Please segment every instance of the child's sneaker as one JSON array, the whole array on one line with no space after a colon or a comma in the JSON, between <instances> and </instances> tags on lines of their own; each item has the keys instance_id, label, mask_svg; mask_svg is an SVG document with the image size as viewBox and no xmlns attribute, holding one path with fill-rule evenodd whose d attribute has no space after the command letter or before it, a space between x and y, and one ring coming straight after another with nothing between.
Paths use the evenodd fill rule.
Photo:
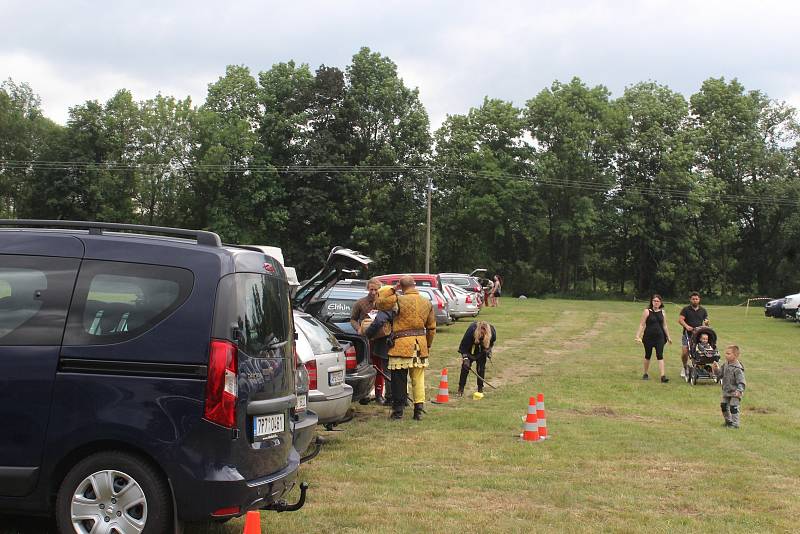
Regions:
<instances>
[{"instance_id":1,"label":"child's sneaker","mask_svg":"<svg viewBox=\"0 0 800 534\"><path fill-rule=\"evenodd\" d=\"M660 379L661 383L667 383L669 382L669 378L665 376L661 376Z\"/></svg>"},{"instance_id":2,"label":"child's sneaker","mask_svg":"<svg viewBox=\"0 0 800 534\"><path fill-rule=\"evenodd\" d=\"M642 380L649 380L649 377L647 373L644 373L642 376Z\"/></svg>"}]
</instances>

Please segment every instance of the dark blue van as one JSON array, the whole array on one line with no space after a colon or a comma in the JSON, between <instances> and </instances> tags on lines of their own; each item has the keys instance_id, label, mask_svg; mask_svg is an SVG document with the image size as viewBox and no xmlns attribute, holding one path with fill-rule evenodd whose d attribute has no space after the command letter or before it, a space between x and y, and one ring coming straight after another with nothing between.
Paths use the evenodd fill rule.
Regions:
<instances>
[{"instance_id":1,"label":"dark blue van","mask_svg":"<svg viewBox=\"0 0 800 534\"><path fill-rule=\"evenodd\" d=\"M222 245L218 236L210 232L102 223L0 220L0 437L0 509L18 513L55 514L60 532L162 533L180 529L181 522L235 517L253 509L295 509L302 505L305 488L297 505L288 505L281 499L295 484L300 458L293 446L292 431L296 405L292 314L286 277L281 264L257 249Z\"/></svg>"}]
</instances>

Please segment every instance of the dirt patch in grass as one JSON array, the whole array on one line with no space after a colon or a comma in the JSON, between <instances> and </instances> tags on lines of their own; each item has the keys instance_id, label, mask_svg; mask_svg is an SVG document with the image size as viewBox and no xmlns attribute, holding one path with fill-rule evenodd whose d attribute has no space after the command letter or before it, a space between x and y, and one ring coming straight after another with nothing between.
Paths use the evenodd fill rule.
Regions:
<instances>
[{"instance_id":1,"label":"dirt patch in grass","mask_svg":"<svg viewBox=\"0 0 800 534\"><path fill-rule=\"evenodd\" d=\"M622 414L607 406L593 406L595 407L579 408L573 408L557 410L553 413L571 414L588 417L600 417L624 419L624 420L644 422L656 422L657 418L643 416L635 414Z\"/></svg>"},{"instance_id":2,"label":"dirt patch in grass","mask_svg":"<svg viewBox=\"0 0 800 534\"><path fill-rule=\"evenodd\" d=\"M776 409L765 407L757 407L745 406L744 411L753 413L762 414L769 414L776 413Z\"/></svg>"},{"instance_id":3,"label":"dirt patch in grass","mask_svg":"<svg viewBox=\"0 0 800 534\"><path fill-rule=\"evenodd\" d=\"M575 322L575 312L563 311L554 323L537 328L522 337L503 343L499 343L494 350L494 354L502 354L507 350L530 348L543 344L549 348L537 350L537 356L545 356L536 361L524 356L511 359L503 360L503 368L492 377L494 370L490 363L490 380L495 386L519 384L533 377L540 376L545 365L558 362L571 353L582 351L590 347L591 341L602 333L603 327L609 323L614 314L606 313L599 313L590 327L586 330L568 339L561 337Z\"/></svg>"}]
</instances>

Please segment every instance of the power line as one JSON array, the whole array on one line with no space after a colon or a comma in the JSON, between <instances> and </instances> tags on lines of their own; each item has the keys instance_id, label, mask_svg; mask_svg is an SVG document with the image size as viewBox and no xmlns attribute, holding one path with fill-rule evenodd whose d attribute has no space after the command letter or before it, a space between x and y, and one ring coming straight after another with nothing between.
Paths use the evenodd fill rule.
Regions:
<instances>
[{"instance_id":1,"label":"power line","mask_svg":"<svg viewBox=\"0 0 800 534\"><path fill-rule=\"evenodd\" d=\"M220 172L237 174L270 173L304 175L308 178L322 178L324 174L404 174L412 172L453 176L468 179L502 179L522 182L526 184L579 190L606 195L619 191L646 196L669 197L676 199L689 200L697 195L696 191L667 186L655 185L648 187L633 185L620 185L617 181L606 183L582 179L566 178L546 178L506 173L424 165L305 165L283 166L243 164L239 165L223 164L197 164L161 163L149 164L145 163L49 161L0 160L0 169L19 170L49 170L54 171L87 170L94 169L112 171L187 172ZM800 200L747 194L711 193L707 200L712 200L735 204L768 205L791 207L800 206Z\"/></svg>"}]
</instances>

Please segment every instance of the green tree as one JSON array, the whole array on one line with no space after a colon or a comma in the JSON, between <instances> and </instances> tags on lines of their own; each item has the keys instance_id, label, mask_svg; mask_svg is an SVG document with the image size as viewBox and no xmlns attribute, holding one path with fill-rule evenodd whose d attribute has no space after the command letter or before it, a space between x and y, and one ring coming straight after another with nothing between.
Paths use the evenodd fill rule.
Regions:
<instances>
[{"instance_id":1,"label":"green tree","mask_svg":"<svg viewBox=\"0 0 800 534\"><path fill-rule=\"evenodd\" d=\"M27 83L16 83L9 78L0 85L0 161L9 162L0 166L0 217L13 217L17 215L22 196L27 193L27 183L32 172L31 162L39 158L45 147L60 128L49 120L43 117L40 107L40 99Z\"/></svg>"},{"instance_id":2,"label":"green tree","mask_svg":"<svg viewBox=\"0 0 800 534\"><path fill-rule=\"evenodd\" d=\"M543 242L544 232L541 203L530 177L530 148L523 139L523 123L520 110L511 103L500 100L485 98L482 107L471 109L467 115L450 115L435 134L436 148L435 164L440 173L436 179L436 220L437 231L436 264L446 270L469 271L478 266L499 272L508 277L515 291L528 294L541 292L545 290L536 274L539 255L545 252L538 245Z\"/></svg>"},{"instance_id":3,"label":"green tree","mask_svg":"<svg viewBox=\"0 0 800 534\"><path fill-rule=\"evenodd\" d=\"M142 102L139 106L140 110L141 126L137 134L137 150L134 156L134 160L137 167L134 200L135 212L142 224L173 226L181 223L188 218L186 214L180 213L180 199L187 193L189 186L188 179L192 162L191 130L195 111L189 98L182 100L159 95L153 99Z\"/></svg>"},{"instance_id":4,"label":"green tree","mask_svg":"<svg viewBox=\"0 0 800 534\"><path fill-rule=\"evenodd\" d=\"M695 117L699 147L699 165L706 179L719 181L724 188L716 199L730 205L728 224L737 228L738 239L730 252L736 263L729 266L728 273L735 278L735 287L726 287L722 290L748 292L754 289L763 294L777 289L774 284L774 275L790 244L781 242L781 229L795 213L800 193L797 180L791 173L791 147L798 142L798 128L794 110L784 104L772 101L761 91L748 91L735 79L729 82L712 77L704 82L699 92L691 97L692 111Z\"/></svg>"},{"instance_id":5,"label":"green tree","mask_svg":"<svg viewBox=\"0 0 800 534\"><path fill-rule=\"evenodd\" d=\"M614 190L610 209L606 211L612 222L608 227L608 257L614 258L616 274L623 288L626 275L632 277L639 295L655 292L673 293L685 274L680 268L688 262L696 266L699 260L691 255L707 250L694 240L699 236L690 220L687 194L693 187L692 167L695 154L691 136L686 127L689 119L688 105L683 96L653 81L630 86L614 104L624 121L616 162L618 185Z\"/></svg>"},{"instance_id":6,"label":"green tree","mask_svg":"<svg viewBox=\"0 0 800 534\"><path fill-rule=\"evenodd\" d=\"M609 91L603 86L588 88L578 77L565 84L557 81L527 102L524 114L525 124L536 146L535 175L540 184L547 225L548 267L554 285L561 291L567 291L585 272L584 244L603 239L598 233L600 217L605 208L606 195L614 181L611 165L615 147L614 133L619 121L609 102Z\"/></svg>"}]
</instances>

